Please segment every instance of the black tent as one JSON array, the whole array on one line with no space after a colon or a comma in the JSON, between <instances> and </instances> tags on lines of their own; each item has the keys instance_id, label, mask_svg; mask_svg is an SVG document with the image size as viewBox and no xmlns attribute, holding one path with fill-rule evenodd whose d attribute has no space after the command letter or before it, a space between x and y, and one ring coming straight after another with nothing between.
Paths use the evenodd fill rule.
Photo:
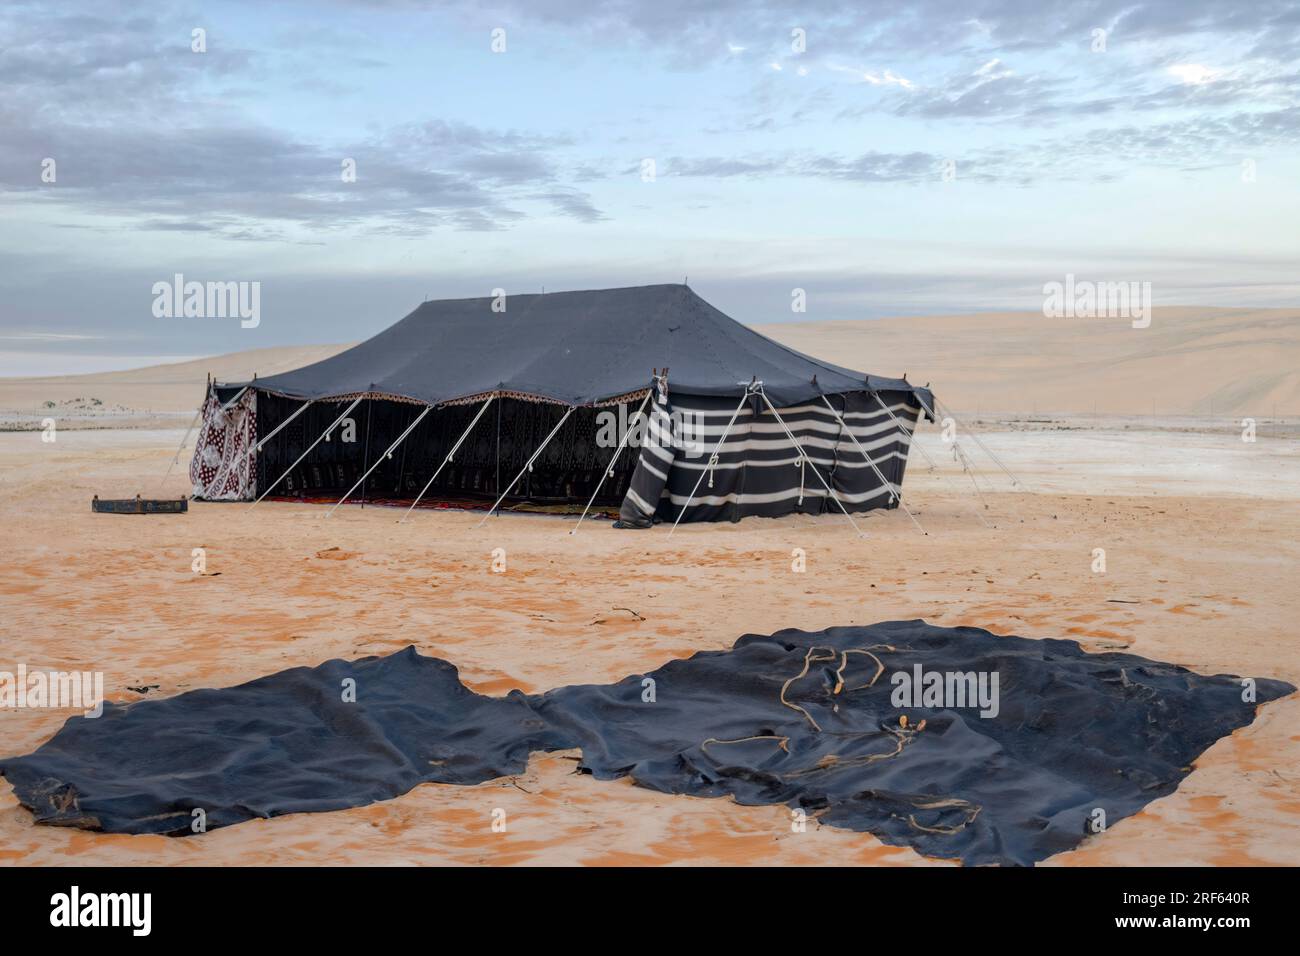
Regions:
<instances>
[{"instance_id":1,"label":"black tent","mask_svg":"<svg viewBox=\"0 0 1300 956\"><path fill-rule=\"evenodd\" d=\"M355 495L392 500L500 501L569 510L586 503L620 508L623 525L645 526L656 520L700 520L897 506L912 429L922 413L933 417L934 400L928 389L835 366L785 347L728 317L681 284L432 301L363 343L302 369L242 383L213 383L191 472L197 497L240 499L276 494L326 500Z\"/></svg>"}]
</instances>

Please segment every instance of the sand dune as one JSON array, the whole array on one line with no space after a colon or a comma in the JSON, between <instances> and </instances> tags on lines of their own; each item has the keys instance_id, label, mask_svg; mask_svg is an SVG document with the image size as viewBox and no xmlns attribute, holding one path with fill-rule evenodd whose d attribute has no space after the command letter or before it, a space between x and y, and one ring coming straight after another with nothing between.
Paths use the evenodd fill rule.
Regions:
<instances>
[{"instance_id":1,"label":"sand dune","mask_svg":"<svg viewBox=\"0 0 1300 956\"><path fill-rule=\"evenodd\" d=\"M1034 313L1007 313L844 322L816 322L763 326L760 331L793 347L856 368L932 383L943 400L956 409L1008 412L1086 412L1157 415L1293 415L1300 411L1300 310L1268 309L1237 310L1190 307L1155 309L1149 328L1133 329L1127 319L1050 319Z\"/></svg>"},{"instance_id":2,"label":"sand dune","mask_svg":"<svg viewBox=\"0 0 1300 956\"><path fill-rule=\"evenodd\" d=\"M1135 329L1124 319L1049 319L1031 312L836 322L808 322L758 326L761 332L802 351L854 368L931 383L952 408L969 412L1026 413L1090 413L1160 416L1282 416L1300 414L1300 310L1271 309L1237 310L1187 307L1156 309L1149 329ZM0 419L33 428L43 414L54 414L81 427L129 424L140 428L194 412L208 372L225 381L268 375L315 362L348 347L335 344L260 349L126 371L60 377L0 379Z\"/></svg>"},{"instance_id":3,"label":"sand dune","mask_svg":"<svg viewBox=\"0 0 1300 956\"><path fill-rule=\"evenodd\" d=\"M0 378L0 420L33 426L33 420L49 413L83 426L112 427L128 423L133 427L151 427L163 419L194 414L202 399L205 380L209 373L222 381L238 381L294 369L321 360L343 349L347 345L312 345L291 347L254 349L188 361L113 372L46 377ZM54 410L45 403L54 402Z\"/></svg>"}]
</instances>

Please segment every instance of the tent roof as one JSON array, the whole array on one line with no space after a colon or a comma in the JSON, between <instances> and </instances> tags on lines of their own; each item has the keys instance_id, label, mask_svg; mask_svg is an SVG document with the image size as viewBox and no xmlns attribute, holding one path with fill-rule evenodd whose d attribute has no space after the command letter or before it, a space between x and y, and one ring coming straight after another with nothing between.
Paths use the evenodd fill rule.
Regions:
<instances>
[{"instance_id":1,"label":"tent roof","mask_svg":"<svg viewBox=\"0 0 1300 956\"><path fill-rule=\"evenodd\" d=\"M429 301L392 326L348 350L303 368L255 381L259 389L299 399L324 399L367 393L437 405L494 392L505 392L568 405L596 405L648 387L654 368L669 368L669 393L739 396L742 384L758 378L775 404L792 405L826 394L872 389L922 391L902 380L869 376L807 356L769 339L725 315L683 285L665 285L507 296L505 312L493 312L491 297Z\"/></svg>"}]
</instances>

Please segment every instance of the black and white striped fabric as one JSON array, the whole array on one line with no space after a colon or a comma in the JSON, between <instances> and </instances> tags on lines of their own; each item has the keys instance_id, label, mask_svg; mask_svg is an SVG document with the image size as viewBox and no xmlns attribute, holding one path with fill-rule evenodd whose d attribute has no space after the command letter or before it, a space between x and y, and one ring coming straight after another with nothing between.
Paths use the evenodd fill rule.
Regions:
<instances>
[{"instance_id":1,"label":"black and white striped fabric","mask_svg":"<svg viewBox=\"0 0 1300 956\"><path fill-rule=\"evenodd\" d=\"M621 527L646 527L657 521L711 521L839 510L814 471L814 466L849 512L897 507L910 441L893 418L912 431L922 411L911 392L853 392L826 396L844 425L821 400L779 409L779 421L760 394L749 394L737 413L738 399L677 395L670 398L660 389L651 403L650 417L636 467L619 514ZM786 426L807 455L806 461L792 442Z\"/></svg>"}]
</instances>

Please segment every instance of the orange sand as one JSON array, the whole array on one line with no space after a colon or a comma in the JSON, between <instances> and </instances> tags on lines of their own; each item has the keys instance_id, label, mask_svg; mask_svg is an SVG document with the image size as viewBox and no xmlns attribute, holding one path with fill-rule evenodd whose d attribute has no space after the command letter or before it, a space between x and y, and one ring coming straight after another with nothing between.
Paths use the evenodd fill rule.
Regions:
<instances>
[{"instance_id":1,"label":"orange sand","mask_svg":"<svg viewBox=\"0 0 1300 956\"><path fill-rule=\"evenodd\" d=\"M900 511L866 517L869 539L857 539L837 517L775 519L622 534L597 521L570 537L571 520L537 516L502 516L475 530L480 514L421 512L399 527L394 509L347 507L326 520L323 506L195 504L187 516L94 516L90 496L154 492L181 432L62 432L51 446L31 432L0 434L0 606L6 634L0 665L102 670L114 699L139 699L124 686L160 683L157 695L238 683L291 666L392 651L407 645L452 660L478 692L537 691L572 682L608 682L702 649L727 648L740 634L916 617L1033 637L1074 637L1093 649L1123 649L1201 670L1276 677L1300 684L1300 601L1295 574L1300 552L1300 511L1296 499L1294 439L1269 439L1244 449L1234 436L1079 431L989 436L1034 491L989 493L988 530L953 482L914 464L906 494L930 534L922 537ZM188 839L112 836L37 826L0 783L0 861L21 864L267 864L404 863L591 864L917 864L933 862L865 835L815 825L794 834L787 809L666 795L573 773L573 754L536 755L523 775L470 788L427 784L394 801L352 810L251 822ZM1065 864L1300 864L1300 696L1266 706L1257 722L1212 746L1177 792L1051 862ZM1099 441L1189 444L1177 454L1152 453L1150 472L1092 477L1060 463L1086 460ZM57 731L66 712L0 711L2 750L25 753ZM1237 454L1237 465L1202 480L1192 462ZM190 572L193 547L207 548L207 577ZM1108 573L1090 572L1092 548L1107 549ZM790 553L805 548L810 574L792 573ZM506 548L508 572L490 573L491 551ZM495 807L507 811L507 832L490 829ZM184 494L187 482L174 473L166 493Z\"/></svg>"}]
</instances>

